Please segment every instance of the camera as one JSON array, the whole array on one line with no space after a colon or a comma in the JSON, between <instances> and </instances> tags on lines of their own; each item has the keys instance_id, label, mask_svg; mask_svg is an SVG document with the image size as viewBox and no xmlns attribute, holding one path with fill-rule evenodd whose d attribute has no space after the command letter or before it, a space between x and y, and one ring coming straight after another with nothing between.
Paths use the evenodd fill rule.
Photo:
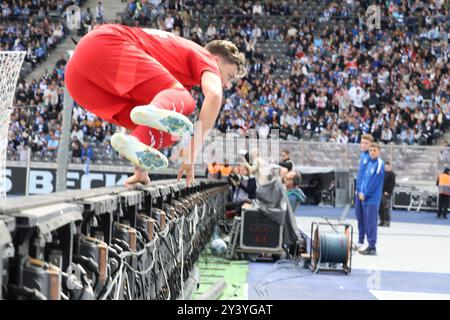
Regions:
<instances>
[{"instance_id":1,"label":"camera","mask_svg":"<svg viewBox=\"0 0 450 320\"><path fill-rule=\"evenodd\" d=\"M233 185L240 182L241 178L240 175L239 175L235 173L231 173L228 178L228 183L232 185Z\"/></svg>"}]
</instances>

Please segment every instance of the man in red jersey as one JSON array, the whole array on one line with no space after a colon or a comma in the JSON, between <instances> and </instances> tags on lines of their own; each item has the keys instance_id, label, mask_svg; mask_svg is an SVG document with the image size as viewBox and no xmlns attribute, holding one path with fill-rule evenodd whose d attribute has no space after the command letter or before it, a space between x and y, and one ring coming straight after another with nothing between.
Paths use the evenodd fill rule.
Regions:
<instances>
[{"instance_id":1,"label":"man in red jersey","mask_svg":"<svg viewBox=\"0 0 450 320\"><path fill-rule=\"evenodd\" d=\"M135 28L108 24L97 27L80 40L66 68L65 79L68 90L75 101L86 109L105 120L131 130L131 134L115 133L111 139L112 147L135 165L135 174L126 181L126 185L149 184L148 171L167 167L168 159L157 150L171 145L182 137L189 135L199 136L204 141L208 130L213 127L221 107L222 99L222 87L228 87L231 80L245 75L245 57L232 42L221 40L210 41L204 48L193 42L162 30ZM188 185L194 178L194 163L200 147L192 137L189 143L180 153L185 157L178 173L178 179L185 173ZM198 118L202 125L195 128L186 116L195 110L195 101L188 91L194 86L200 86L204 95L204 101Z\"/></svg>"}]
</instances>

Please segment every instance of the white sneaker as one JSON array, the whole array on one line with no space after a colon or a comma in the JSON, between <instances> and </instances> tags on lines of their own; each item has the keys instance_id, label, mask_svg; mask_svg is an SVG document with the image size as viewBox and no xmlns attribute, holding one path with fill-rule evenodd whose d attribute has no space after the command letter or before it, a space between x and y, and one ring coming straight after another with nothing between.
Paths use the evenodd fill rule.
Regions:
<instances>
[{"instance_id":1,"label":"white sneaker","mask_svg":"<svg viewBox=\"0 0 450 320\"><path fill-rule=\"evenodd\" d=\"M122 155L135 165L145 170L149 171L151 170L167 168L169 163L168 160L161 152L142 143L135 137L127 135L120 133L115 133L111 139L111 145L118 153Z\"/></svg>"},{"instance_id":2,"label":"white sneaker","mask_svg":"<svg viewBox=\"0 0 450 320\"><path fill-rule=\"evenodd\" d=\"M357 250L359 253L365 250L367 248L365 246L361 245L359 245Z\"/></svg>"},{"instance_id":3,"label":"white sneaker","mask_svg":"<svg viewBox=\"0 0 450 320\"><path fill-rule=\"evenodd\" d=\"M150 105L140 106L133 108L130 114L130 117L133 122L138 125L142 125L157 129L161 131L169 133L174 136L183 137L187 135L192 135L193 131L193 124L187 117L180 113L171 110L163 109Z\"/></svg>"},{"instance_id":4,"label":"white sneaker","mask_svg":"<svg viewBox=\"0 0 450 320\"><path fill-rule=\"evenodd\" d=\"M364 248L364 244L356 243L353 244L353 249L354 251L358 251L358 252Z\"/></svg>"}]
</instances>

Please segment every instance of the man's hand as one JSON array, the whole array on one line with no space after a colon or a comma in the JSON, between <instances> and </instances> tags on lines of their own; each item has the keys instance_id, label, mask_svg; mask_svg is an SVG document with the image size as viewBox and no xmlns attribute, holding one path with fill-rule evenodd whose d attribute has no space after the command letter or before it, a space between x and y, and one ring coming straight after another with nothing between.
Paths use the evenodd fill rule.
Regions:
<instances>
[{"instance_id":1,"label":"man's hand","mask_svg":"<svg viewBox=\"0 0 450 320\"><path fill-rule=\"evenodd\" d=\"M252 207L252 205L248 203L244 203L242 206L243 209L248 209Z\"/></svg>"},{"instance_id":2,"label":"man's hand","mask_svg":"<svg viewBox=\"0 0 450 320\"><path fill-rule=\"evenodd\" d=\"M183 173L186 173L186 185L189 186L190 184L195 182L194 169L194 164L189 164L183 163L180 167L180 168L178 172L178 181L180 181L182 176L183 176Z\"/></svg>"},{"instance_id":3,"label":"man's hand","mask_svg":"<svg viewBox=\"0 0 450 320\"><path fill-rule=\"evenodd\" d=\"M386 196L389 196L389 193L388 192L384 192L385 197Z\"/></svg>"},{"instance_id":4,"label":"man's hand","mask_svg":"<svg viewBox=\"0 0 450 320\"><path fill-rule=\"evenodd\" d=\"M359 193L359 199L362 201L364 201L365 198L363 194L361 193Z\"/></svg>"}]
</instances>

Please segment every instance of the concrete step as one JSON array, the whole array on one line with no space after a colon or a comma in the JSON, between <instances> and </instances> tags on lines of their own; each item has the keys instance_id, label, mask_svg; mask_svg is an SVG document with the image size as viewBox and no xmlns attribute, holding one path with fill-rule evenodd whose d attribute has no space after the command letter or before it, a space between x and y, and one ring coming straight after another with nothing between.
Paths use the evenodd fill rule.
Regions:
<instances>
[{"instance_id":1,"label":"concrete step","mask_svg":"<svg viewBox=\"0 0 450 320\"><path fill-rule=\"evenodd\" d=\"M102 1L105 12L105 21L109 22L113 22L117 20L118 20L118 18L117 13L121 13L126 9L127 5L127 1L117 0L104 0ZM94 11L95 13L95 8Z\"/></svg>"},{"instance_id":2,"label":"concrete step","mask_svg":"<svg viewBox=\"0 0 450 320\"><path fill-rule=\"evenodd\" d=\"M443 143L446 139L449 143L450 141L450 132L447 132L443 134L438 140L438 142L442 142Z\"/></svg>"}]
</instances>

